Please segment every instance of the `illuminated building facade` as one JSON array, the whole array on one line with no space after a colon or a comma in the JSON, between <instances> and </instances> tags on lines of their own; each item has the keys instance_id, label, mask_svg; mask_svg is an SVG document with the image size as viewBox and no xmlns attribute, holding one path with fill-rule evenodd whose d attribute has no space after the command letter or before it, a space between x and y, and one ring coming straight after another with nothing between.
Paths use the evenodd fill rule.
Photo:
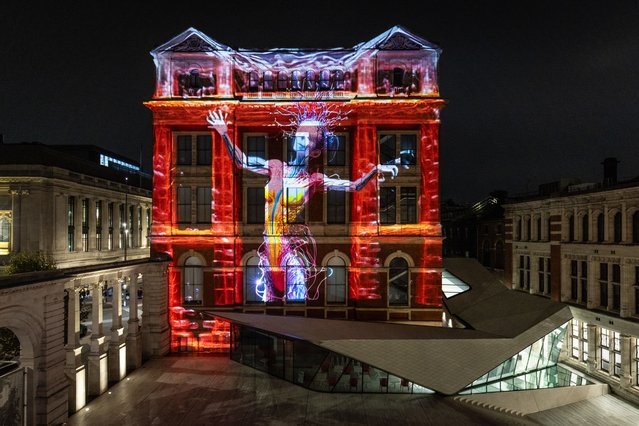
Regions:
<instances>
[{"instance_id":1,"label":"illuminated building facade","mask_svg":"<svg viewBox=\"0 0 639 426\"><path fill-rule=\"evenodd\" d=\"M145 104L153 113L155 135L152 252L168 254L173 261L169 271L169 305L178 312L210 309L340 319L441 321L441 235L439 222L438 119L444 102L439 96L436 74L440 48L396 26L375 38L352 48L305 51L296 49L234 50L191 28L152 52L157 69L157 83L153 99Z\"/></svg>"}]
</instances>

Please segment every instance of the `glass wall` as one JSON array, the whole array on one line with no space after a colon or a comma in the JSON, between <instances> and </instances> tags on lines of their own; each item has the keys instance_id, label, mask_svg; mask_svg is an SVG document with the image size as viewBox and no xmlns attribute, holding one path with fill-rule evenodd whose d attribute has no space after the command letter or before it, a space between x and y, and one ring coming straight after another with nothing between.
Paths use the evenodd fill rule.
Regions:
<instances>
[{"instance_id":1,"label":"glass wall","mask_svg":"<svg viewBox=\"0 0 639 426\"><path fill-rule=\"evenodd\" d=\"M592 384L584 377L573 371L557 365L560 352L568 323L566 323L524 349L476 380L468 386L459 394L467 394L537 389Z\"/></svg>"},{"instance_id":2,"label":"glass wall","mask_svg":"<svg viewBox=\"0 0 639 426\"><path fill-rule=\"evenodd\" d=\"M296 384L316 391L346 393L434 393L433 391L370 365L322 348L306 341L286 338L247 326L232 324L231 359Z\"/></svg>"}]
</instances>

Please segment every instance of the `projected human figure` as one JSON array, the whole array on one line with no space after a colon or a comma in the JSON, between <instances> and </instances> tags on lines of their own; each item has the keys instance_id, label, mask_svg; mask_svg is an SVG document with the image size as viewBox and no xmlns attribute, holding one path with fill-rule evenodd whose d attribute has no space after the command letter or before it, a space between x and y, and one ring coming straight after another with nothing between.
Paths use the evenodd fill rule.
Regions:
<instances>
[{"instance_id":1,"label":"projected human figure","mask_svg":"<svg viewBox=\"0 0 639 426\"><path fill-rule=\"evenodd\" d=\"M307 117L299 122L295 131L291 133L287 160L272 159L266 160L260 157L247 158L243 151L229 138L225 115L220 111L211 111L206 118L211 127L221 135L236 167L267 176L268 181L265 187L265 221L264 240L258 252L262 274L256 287L260 298L264 301L282 300L299 301L306 299L309 268L315 266L314 251L314 241L303 220L304 209L314 192L325 190L350 191L360 191L376 174L390 174L393 179L398 173L399 158L392 164L378 164L363 176L354 181L330 177L318 172L308 172L308 159L320 155L323 147L321 143L329 134L326 124L314 117Z\"/></svg>"}]
</instances>

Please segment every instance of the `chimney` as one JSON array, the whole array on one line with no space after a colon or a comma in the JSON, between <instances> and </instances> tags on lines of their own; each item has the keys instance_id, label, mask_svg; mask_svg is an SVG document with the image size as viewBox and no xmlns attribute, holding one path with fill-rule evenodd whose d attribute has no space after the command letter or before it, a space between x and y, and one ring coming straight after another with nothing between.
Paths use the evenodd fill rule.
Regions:
<instances>
[{"instance_id":1,"label":"chimney","mask_svg":"<svg viewBox=\"0 0 639 426\"><path fill-rule=\"evenodd\" d=\"M617 164L620 162L614 157L608 157L601 163L604 167L604 177L603 182L604 186L613 185L617 183Z\"/></svg>"}]
</instances>

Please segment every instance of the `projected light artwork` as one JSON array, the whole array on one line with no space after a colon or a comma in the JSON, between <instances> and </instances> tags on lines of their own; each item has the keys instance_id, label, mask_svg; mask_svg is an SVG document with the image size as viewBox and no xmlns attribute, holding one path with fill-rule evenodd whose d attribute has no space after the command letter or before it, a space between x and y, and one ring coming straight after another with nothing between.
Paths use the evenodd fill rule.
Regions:
<instances>
[{"instance_id":1,"label":"projected light artwork","mask_svg":"<svg viewBox=\"0 0 639 426\"><path fill-rule=\"evenodd\" d=\"M319 156L325 149L326 144L339 143L339 139L332 137L329 124L341 120L340 114L329 110L323 103L315 105L295 105L296 111L282 111L280 116L289 118L292 130L286 139L289 143L287 161L249 157L229 138L227 125L222 111L211 111L208 116L208 122L222 137L235 166L268 177L268 182L265 188L265 218L264 241L259 250L259 267L261 271L256 287L259 298L264 301L282 300L297 301L306 299L316 277L315 241L302 216L306 205L315 192L328 190L345 191L360 191L374 176L387 174L393 178L397 175L400 158L391 160L389 164L378 164L356 181L341 179L337 176L327 176L320 172L309 170L308 161L311 156Z\"/></svg>"}]
</instances>

